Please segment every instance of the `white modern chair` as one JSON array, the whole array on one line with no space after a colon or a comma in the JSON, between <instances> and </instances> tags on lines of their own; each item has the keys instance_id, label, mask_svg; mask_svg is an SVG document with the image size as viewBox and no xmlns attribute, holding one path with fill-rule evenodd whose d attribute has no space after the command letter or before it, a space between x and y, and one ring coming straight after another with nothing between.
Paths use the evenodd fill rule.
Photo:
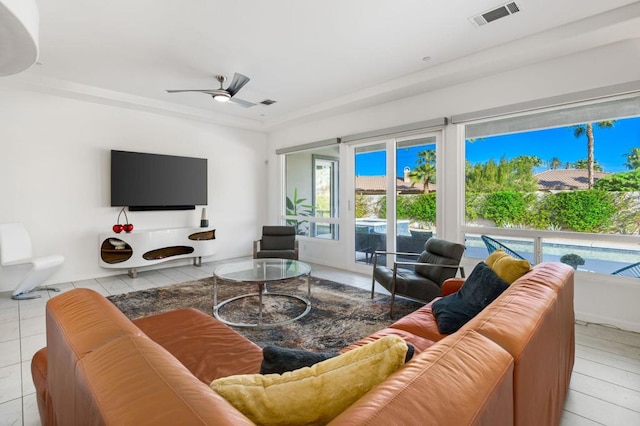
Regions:
<instances>
[{"instance_id":1,"label":"white modern chair","mask_svg":"<svg viewBox=\"0 0 640 426\"><path fill-rule=\"evenodd\" d=\"M16 286L11 298L15 300L34 299L42 296L32 292L41 290L48 291L60 291L59 289L50 287L39 287L64 261L64 257L59 255L36 258L32 258L32 249L31 240L27 231L22 223L12 223L8 224L0 224L0 280L3 285L11 282L11 287Z\"/></svg>"}]
</instances>

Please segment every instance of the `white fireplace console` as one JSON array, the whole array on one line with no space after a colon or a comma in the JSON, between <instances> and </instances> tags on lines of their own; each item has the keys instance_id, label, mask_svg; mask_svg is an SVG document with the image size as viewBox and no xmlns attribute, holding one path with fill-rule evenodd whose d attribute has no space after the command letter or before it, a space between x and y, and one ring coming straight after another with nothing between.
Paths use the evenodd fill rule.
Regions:
<instances>
[{"instance_id":1,"label":"white fireplace console","mask_svg":"<svg viewBox=\"0 0 640 426\"><path fill-rule=\"evenodd\" d=\"M188 258L193 258L195 266L200 266L202 257L210 256L215 253L214 249L215 229L201 228L175 228L171 229L142 230L129 233L105 233L99 235L100 253L99 266L106 268L128 268L130 277L137 277L137 268L152 265L170 260Z\"/></svg>"}]
</instances>

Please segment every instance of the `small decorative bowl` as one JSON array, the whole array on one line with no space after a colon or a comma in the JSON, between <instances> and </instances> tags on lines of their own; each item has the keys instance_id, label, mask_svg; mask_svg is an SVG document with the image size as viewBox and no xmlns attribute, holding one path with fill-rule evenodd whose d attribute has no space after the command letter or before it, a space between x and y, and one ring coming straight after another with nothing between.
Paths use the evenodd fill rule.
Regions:
<instances>
[{"instance_id":1,"label":"small decorative bowl","mask_svg":"<svg viewBox=\"0 0 640 426\"><path fill-rule=\"evenodd\" d=\"M109 243L116 249L124 249L127 243L121 240L115 239L109 239Z\"/></svg>"}]
</instances>

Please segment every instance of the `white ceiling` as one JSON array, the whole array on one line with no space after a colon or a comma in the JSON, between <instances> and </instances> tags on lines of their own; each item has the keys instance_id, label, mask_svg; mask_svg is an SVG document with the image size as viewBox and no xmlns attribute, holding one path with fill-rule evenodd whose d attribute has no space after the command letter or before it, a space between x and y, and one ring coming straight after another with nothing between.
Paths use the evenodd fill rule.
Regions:
<instances>
[{"instance_id":1,"label":"white ceiling","mask_svg":"<svg viewBox=\"0 0 640 426\"><path fill-rule=\"evenodd\" d=\"M215 120L234 119L250 128L273 128L337 109L342 111L403 97L582 50L640 36L640 2L627 0L515 0L522 11L477 29L467 18L505 3L501 0L186 0L37 0L40 13L40 64L19 75L5 78L45 85L60 91L84 92L180 111L192 111ZM236 105L215 103L210 96L197 93L167 94L164 89L197 89L218 88L214 74L232 75L237 71L252 78L236 97L256 103L270 97L278 103L244 109ZM421 59L426 56L433 58L426 62Z\"/></svg>"}]
</instances>

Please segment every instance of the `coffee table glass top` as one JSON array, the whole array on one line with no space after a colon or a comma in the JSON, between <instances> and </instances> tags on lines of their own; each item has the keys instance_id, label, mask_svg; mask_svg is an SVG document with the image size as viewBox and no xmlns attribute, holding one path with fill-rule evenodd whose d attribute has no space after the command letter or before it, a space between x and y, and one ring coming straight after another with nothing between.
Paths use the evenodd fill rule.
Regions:
<instances>
[{"instance_id":1,"label":"coffee table glass top","mask_svg":"<svg viewBox=\"0 0 640 426\"><path fill-rule=\"evenodd\" d=\"M268 258L239 261L220 265L214 269L214 301L213 316L227 325L242 327L266 327L284 325L300 319L309 313L311 309L310 293L311 285L309 278L311 269L309 265L299 261L293 260ZM263 319L263 301L265 297L296 299L303 303L304 309L293 317L274 321L267 318ZM257 307L257 320L235 321L222 317L220 310L237 300L247 300L257 296L258 300ZM267 285L278 281L296 278L304 276L307 286L307 297L293 294L285 289L275 292L267 290ZM257 292L241 294L218 302L218 290L222 281L233 285L248 284L257 285ZM239 308L243 310L252 305L243 303Z\"/></svg>"},{"instance_id":2,"label":"coffee table glass top","mask_svg":"<svg viewBox=\"0 0 640 426\"><path fill-rule=\"evenodd\" d=\"M242 282L246 283L251 282L265 282L293 278L309 274L311 270L310 266L300 261L284 259L266 258L268 259L255 259L233 262L217 266L214 270L214 276L225 280Z\"/></svg>"}]
</instances>

